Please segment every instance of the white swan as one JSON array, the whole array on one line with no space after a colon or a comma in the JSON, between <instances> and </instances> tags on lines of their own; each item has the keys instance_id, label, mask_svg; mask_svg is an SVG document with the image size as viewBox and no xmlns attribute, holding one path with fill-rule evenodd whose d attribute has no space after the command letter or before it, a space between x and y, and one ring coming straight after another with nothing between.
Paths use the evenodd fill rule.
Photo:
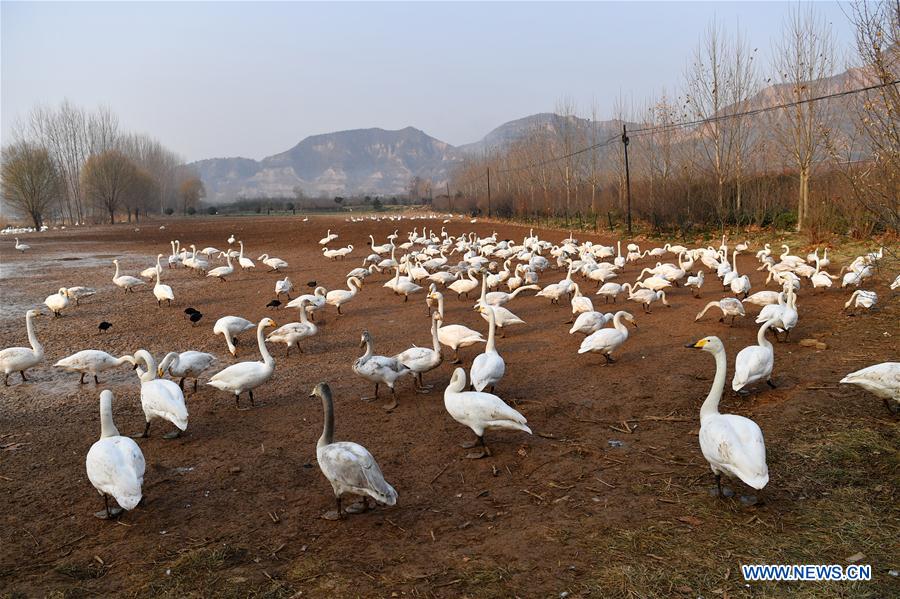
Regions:
<instances>
[{"instance_id":1,"label":"white swan","mask_svg":"<svg viewBox=\"0 0 900 599\"><path fill-rule=\"evenodd\" d=\"M844 384L854 384L866 390L883 399L891 412L896 413L900 412L900 362L884 362L850 373L839 381Z\"/></svg>"},{"instance_id":2,"label":"white swan","mask_svg":"<svg viewBox=\"0 0 900 599\"><path fill-rule=\"evenodd\" d=\"M158 254L157 259L156 265L143 270L139 275L140 277L145 279L152 280L159 271L161 271L161 260L164 254Z\"/></svg>"},{"instance_id":3,"label":"white swan","mask_svg":"<svg viewBox=\"0 0 900 599\"><path fill-rule=\"evenodd\" d=\"M779 303L779 296L783 301L783 297L780 292L768 290L764 290L755 293L741 300L744 303L752 304L763 307L769 305Z\"/></svg>"},{"instance_id":4,"label":"white swan","mask_svg":"<svg viewBox=\"0 0 900 599\"><path fill-rule=\"evenodd\" d=\"M614 303L616 303L616 297L626 289L630 295L631 291L631 287L630 283L620 284L611 282L607 282L600 287L595 294L604 296L605 303L608 303L611 297Z\"/></svg>"},{"instance_id":5,"label":"white swan","mask_svg":"<svg viewBox=\"0 0 900 599\"><path fill-rule=\"evenodd\" d=\"M239 406L240 394L248 392L251 405L254 405L253 389L259 387L271 378L275 369L275 361L268 351L264 338L264 329L268 327L276 327L275 322L269 318L263 318L257 326L257 339L262 361L242 362L229 366L211 377L207 384L217 388L234 394L236 406Z\"/></svg>"},{"instance_id":6,"label":"white swan","mask_svg":"<svg viewBox=\"0 0 900 599\"><path fill-rule=\"evenodd\" d=\"M290 301L286 306L289 308L298 308L305 304L307 313L312 317L315 317L315 312L321 310L325 307L327 292L323 286L316 287L313 294L304 294Z\"/></svg>"},{"instance_id":7,"label":"white swan","mask_svg":"<svg viewBox=\"0 0 900 599\"><path fill-rule=\"evenodd\" d=\"M44 300L44 304L52 311L55 317L59 317L62 311L69 306L69 300L66 288L60 288L57 293L55 293L49 296Z\"/></svg>"},{"instance_id":8,"label":"white swan","mask_svg":"<svg viewBox=\"0 0 900 599\"><path fill-rule=\"evenodd\" d=\"M255 263L249 258L244 257L244 251L243 240L239 241L240 251L238 258L238 265L243 269L251 269L255 268Z\"/></svg>"},{"instance_id":9,"label":"white swan","mask_svg":"<svg viewBox=\"0 0 900 599\"><path fill-rule=\"evenodd\" d=\"M287 276L282 280L276 281L275 286L275 290L276 298L283 294L290 300L290 293L293 289L293 284Z\"/></svg>"},{"instance_id":10,"label":"white swan","mask_svg":"<svg viewBox=\"0 0 900 599\"><path fill-rule=\"evenodd\" d=\"M421 393L428 393L433 386L424 384L422 375L440 366L443 360L438 333L441 317L438 312L431 315L432 321L431 331L432 335L432 348L414 346L392 357L415 374L416 390Z\"/></svg>"},{"instance_id":11,"label":"white swan","mask_svg":"<svg viewBox=\"0 0 900 599\"><path fill-rule=\"evenodd\" d=\"M473 448L481 444L481 450L470 453L465 457L475 460L492 454L484 441L484 433L488 430L518 430L532 434L524 416L495 395L483 392L471 391L464 391L466 384L466 374L462 368L456 368L450 382L444 391L444 404L447 411L454 420L470 428L477 438L474 442L461 444L465 448Z\"/></svg>"},{"instance_id":12,"label":"white swan","mask_svg":"<svg viewBox=\"0 0 900 599\"><path fill-rule=\"evenodd\" d=\"M333 240L338 238L338 234L332 234L329 228L325 237L319 240L319 244L324 245L328 244L329 243Z\"/></svg>"},{"instance_id":13,"label":"white swan","mask_svg":"<svg viewBox=\"0 0 900 599\"><path fill-rule=\"evenodd\" d=\"M271 270L267 272L274 272L288 267L288 263L280 258L271 257L267 254L263 254L257 259L267 265Z\"/></svg>"},{"instance_id":14,"label":"white swan","mask_svg":"<svg viewBox=\"0 0 900 599\"><path fill-rule=\"evenodd\" d=\"M459 279L448 285L447 288L453 291L457 294L458 299L461 299L462 294L465 294L467 299L469 298L469 292L473 291L478 285L478 280L474 277L475 270L469 268L467 272L468 278Z\"/></svg>"},{"instance_id":15,"label":"white swan","mask_svg":"<svg viewBox=\"0 0 900 599\"><path fill-rule=\"evenodd\" d=\"M700 410L700 424L699 439L701 450L716 478L718 492L721 497L721 475L725 474L730 477L736 477L755 489L762 489L768 482L768 472L763 435L758 425L748 418L731 414L720 414L718 410L727 374L727 361L724 346L717 336L706 337L686 347L700 349L713 354L716 362L716 375L709 393Z\"/></svg>"},{"instance_id":16,"label":"white swan","mask_svg":"<svg viewBox=\"0 0 900 599\"><path fill-rule=\"evenodd\" d=\"M222 334L225 338L228 350L233 356L237 356L237 350L236 346L238 342L237 335L248 330L253 329L256 325L252 322L244 318L233 316L225 316L216 321L213 331L215 335Z\"/></svg>"},{"instance_id":17,"label":"white swan","mask_svg":"<svg viewBox=\"0 0 900 599\"><path fill-rule=\"evenodd\" d=\"M208 353L196 351L170 352L166 354L158 367L157 373L160 378L167 372L172 376L179 379L178 387L183 390L185 379L189 377L194 379L193 391L197 392L198 379L216 360L215 356Z\"/></svg>"},{"instance_id":18,"label":"white swan","mask_svg":"<svg viewBox=\"0 0 900 599\"><path fill-rule=\"evenodd\" d=\"M718 307L721 310L723 315L718 321L723 323L725 318L730 316L731 320L728 326L733 326L735 318L745 316L745 310L742 302L735 298L726 297L720 300L709 302L695 318L695 322L700 320L710 308Z\"/></svg>"},{"instance_id":19,"label":"white swan","mask_svg":"<svg viewBox=\"0 0 900 599\"><path fill-rule=\"evenodd\" d=\"M208 271L206 275L208 277L218 278L223 282L227 282L226 277L232 275L234 272L234 267L232 266L230 254L226 256L226 265L224 266L217 267Z\"/></svg>"},{"instance_id":20,"label":"white swan","mask_svg":"<svg viewBox=\"0 0 900 599\"><path fill-rule=\"evenodd\" d=\"M765 306L756 318L756 323L761 324L769 320L773 320L772 330L778 332L780 331L785 332L785 342L788 338L791 331L796 325L798 321L798 313L796 307L796 295L792 286L786 284L785 289L786 298L783 303L781 299L778 304Z\"/></svg>"},{"instance_id":21,"label":"white swan","mask_svg":"<svg viewBox=\"0 0 900 599\"><path fill-rule=\"evenodd\" d=\"M743 348L737 355L735 361L735 371L732 383L733 390L738 391L755 382L765 380L770 387L775 388L775 384L771 380L771 375L774 365L774 349L771 343L765 337L766 330L775 322L771 320L763 324L758 331L757 338L758 344Z\"/></svg>"},{"instance_id":22,"label":"white swan","mask_svg":"<svg viewBox=\"0 0 900 599\"><path fill-rule=\"evenodd\" d=\"M415 283L408 277L400 277L400 269L399 265L395 267L396 271L395 277L386 283L385 285L393 290L395 294L404 296L404 302L408 301L409 294L421 291L423 288Z\"/></svg>"},{"instance_id":23,"label":"white swan","mask_svg":"<svg viewBox=\"0 0 900 599\"><path fill-rule=\"evenodd\" d=\"M352 494L362 497L361 505L354 505L347 509L347 513L356 513L368 510L367 496L378 502L390 506L395 505L398 497L397 493L391 485L386 482L380 468L371 453L362 446L352 442L333 442L334 421L334 408L330 387L324 383L319 383L313 390L309 397L318 397L322 400L324 416L323 431L317 443L316 452L318 466L332 486L336 501L336 511L324 514L324 519L333 520L345 517L341 504L343 494Z\"/></svg>"},{"instance_id":24,"label":"white swan","mask_svg":"<svg viewBox=\"0 0 900 599\"><path fill-rule=\"evenodd\" d=\"M672 307L667 301L665 291L661 290L655 291L648 289L638 289L630 293L628 297L629 300L642 304L645 313L651 313L651 303L659 299L666 307Z\"/></svg>"},{"instance_id":25,"label":"white swan","mask_svg":"<svg viewBox=\"0 0 900 599\"><path fill-rule=\"evenodd\" d=\"M866 309L870 309L877 303L878 297L875 291L860 290L856 289L844 305L844 309L847 309L851 307L861 307Z\"/></svg>"},{"instance_id":26,"label":"white swan","mask_svg":"<svg viewBox=\"0 0 900 599\"><path fill-rule=\"evenodd\" d=\"M614 315L613 320L614 328L609 328L599 329L585 338L582 342L578 351L579 354L588 353L599 353L603 355L606 361L605 364L609 364L614 362L610 354L615 351L623 345L628 338L629 332L627 328L622 321L623 319L628 320L636 329L637 327L633 315L624 311L619 311Z\"/></svg>"},{"instance_id":27,"label":"white swan","mask_svg":"<svg viewBox=\"0 0 900 599\"><path fill-rule=\"evenodd\" d=\"M336 307L338 314L342 314L341 306L350 301L355 297L362 287L361 281L357 277L352 277L347 280L348 290L339 289L327 292L325 298L325 302Z\"/></svg>"},{"instance_id":28,"label":"white swan","mask_svg":"<svg viewBox=\"0 0 900 599\"><path fill-rule=\"evenodd\" d=\"M398 404L394 387L397 380L403 376L415 374L395 357L373 355L374 347L372 337L368 331L364 330L361 335L360 346L366 348L364 355L357 359L352 366L353 373L375 384L375 392L373 398L363 397L364 402L377 399L380 384L385 384L391 389L392 401L382 407L386 410L393 410Z\"/></svg>"},{"instance_id":29,"label":"white swan","mask_svg":"<svg viewBox=\"0 0 900 599\"><path fill-rule=\"evenodd\" d=\"M494 394L496 384L501 380L505 373L505 362L496 349L495 340L496 323L493 307L484 305L479 308L480 312L488 315L489 331L485 351L474 358L470 371L472 386L479 392L490 386L490 392Z\"/></svg>"},{"instance_id":30,"label":"white swan","mask_svg":"<svg viewBox=\"0 0 900 599\"><path fill-rule=\"evenodd\" d=\"M696 276L689 276L686 283L686 286L691 288L693 297L700 297L700 291L703 285L704 281L704 271L698 271Z\"/></svg>"},{"instance_id":31,"label":"white swan","mask_svg":"<svg viewBox=\"0 0 900 599\"><path fill-rule=\"evenodd\" d=\"M603 328L606 324L612 320L614 315L610 313L605 314L597 311L591 311L579 314L569 332L569 334L580 333L585 335L589 335Z\"/></svg>"},{"instance_id":32,"label":"white swan","mask_svg":"<svg viewBox=\"0 0 900 599\"><path fill-rule=\"evenodd\" d=\"M70 300L74 301L75 306L78 306L81 299L95 295L96 291L95 289L82 286L66 287L66 295Z\"/></svg>"},{"instance_id":33,"label":"white swan","mask_svg":"<svg viewBox=\"0 0 900 599\"><path fill-rule=\"evenodd\" d=\"M125 293L131 291L133 292L135 288L146 284L144 280L128 275L120 275L118 258L113 260L115 266L115 273L113 279L114 284L123 289Z\"/></svg>"},{"instance_id":34,"label":"white swan","mask_svg":"<svg viewBox=\"0 0 900 599\"><path fill-rule=\"evenodd\" d=\"M40 312L36 310L28 310L26 314L26 329L31 348L17 347L6 348L0 351L0 369L5 374L4 385L9 386L8 378L11 373L19 372L23 382L28 380L25 374L26 370L35 366L40 363L44 355L43 347L38 340L34 329L33 320L41 316Z\"/></svg>"},{"instance_id":35,"label":"white swan","mask_svg":"<svg viewBox=\"0 0 900 599\"><path fill-rule=\"evenodd\" d=\"M95 514L99 518L110 519L121 513L122 509L132 510L140 503L142 496L142 488L145 469L145 460L139 447L132 439L120 435L115 426L112 415L113 392L105 390L100 393L100 407L101 429L100 439L95 442L88 451L85 462L88 479L104 500L105 509ZM108 501L110 495L122 507L110 509Z\"/></svg>"},{"instance_id":36,"label":"white swan","mask_svg":"<svg viewBox=\"0 0 900 599\"><path fill-rule=\"evenodd\" d=\"M503 331L504 327L516 324L524 324L526 322L506 308L502 306L492 306L494 313L496 326L500 331L500 337L504 337L505 335ZM488 316L486 312L479 312L486 322L488 320ZM478 308L476 305L476 311Z\"/></svg>"},{"instance_id":37,"label":"white swan","mask_svg":"<svg viewBox=\"0 0 900 599\"><path fill-rule=\"evenodd\" d=\"M23 243L20 242L18 238L15 238L15 247L14 245L15 250L19 251L23 253L27 250L31 249L31 246L27 244Z\"/></svg>"},{"instance_id":38,"label":"white swan","mask_svg":"<svg viewBox=\"0 0 900 599\"><path fill-rule=\"evenodd\" d=\"M136 366L143 364L144 372L139 373L141 384L141 404L145 419L145 430L137 437L148 438L152 419L162 419L170 422L176 426L177 430L163 436L168 439L179 437L181 431L186 430L188 422L188 414L182 390L172 381L158 378L158 373L156 361L148 351L142 349L134 352L134 359Z\"/></svg>"},{"instance_id":39,"label":"white swan","mask_svg":"<svg viewBox=\"0 0 900 599\"><path fill-rule=\"evenodd\" d=\"M572 287L574 290L574 294L570 301L573 316L588 312L593 312L594 310L593 305L590 298L582 294L579 286L577 283L573 283Z\"/></svg>"},{"instance_id":40,"label":"white swan","mask_svg":"<svg viewBox=\"0 0 900 599\"><path fill-rule=\"evenodd\" d=\"M286 346L285 358L288 356L291 348L296 347L300 353L304 353L302 349L298 344L303 339L316 335L318 331L318 327L309 321L306 308L309 300L303 300L300 305L300 322L293 322L282 326L268 334L266 338L266 342L273 342L284 343Z\"/></svg>"},{"instance_id":41,"label":"white swan","mask_svg":"<svg viewBox=\"0 0 900 599\"><path fill-rule=\"evenodd\" d=\"M167 285L161 284L160 280L161 274L161 270L156 272L156 283L153 289L153 293L160 308L162 301L166 301L169 306L171 302L174 301L174 294L171 286Z\"/></svg>"},{"instance_id":42,"label":"white swan","mask_svg":"<svg viewBox=\"0 0 900 599\"><path fill-rule=\"evenodd\" d=\"M80 379L80 384L85 384L84 378L85 374L89 374L93 376L95 384L99 384L98 373L109 370L126 363L134 366L135 362L134 358L128 354L118 358L100 350L82 350L58 361L54 366L66 369L71 372L79 372L81 376Z\"/></svg>"},{"instance_id":43,"label":"white swan","mask_svg":"<svg viewBox=\"0 0 900 599\"><path fill-rule=\"evenodd\" d=\"M451 363L458 364L461 362L458 353L459 348L467 347L479 343L487 342L480 333L462 325L455 324L449 325L444 325L440 324L438 332L440 343L454 350L454 359ZM444 301L443 294L436 291L430 293L428 297L437 302L438 308L438 312L443 320L444 316Z\"/></svg>"}]
</instances>

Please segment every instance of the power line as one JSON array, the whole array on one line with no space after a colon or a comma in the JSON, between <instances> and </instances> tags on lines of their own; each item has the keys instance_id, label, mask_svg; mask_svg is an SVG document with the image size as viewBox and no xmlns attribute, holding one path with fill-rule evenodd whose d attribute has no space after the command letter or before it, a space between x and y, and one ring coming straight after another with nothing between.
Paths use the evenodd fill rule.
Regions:
<instances>
[{"instance_id":1,"label":"power line","mask_svg":"<svg viewBox=\"0 0 900 599\"><path fill-rule=\"evenodd\" d=\"M640 128L629 131L629 135L642 135L717 122L722 120L752 116L772 111L784 109L819 101L833 99L884 88L900 84L900 79L868 86L795 101L778 105L768 106L737 113L717 115L709 118ZM564 155L525 165L496 171L499 174L507 174L544 166L594 150L602 148L622 139L620 133L604 141ZM481 174L471 178L464 182L457 185L458 188L484 179L487 174Z\"/></svg>"}]
</instances>

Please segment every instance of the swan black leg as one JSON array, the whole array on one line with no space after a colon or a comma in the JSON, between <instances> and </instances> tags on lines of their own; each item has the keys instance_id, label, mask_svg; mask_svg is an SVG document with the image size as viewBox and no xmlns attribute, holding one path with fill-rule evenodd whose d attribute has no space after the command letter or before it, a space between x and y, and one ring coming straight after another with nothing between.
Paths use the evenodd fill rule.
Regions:
<instances>
[{"instance_id":1,"label":"swan black leg","mask_svg":"<svg viewBox=\"0 0 900 599\"><path fill-rule=\"evenodd\" d=\"M195 393L197 390L198 384L198 380L196 377L194 382L193 389Z\"/></svg>"},{"instance_id":2,"label":"swan black leg","mask_svg":"<svg viewBox=\"0 0 900 599\"><path fill-rule=\"evenodd\" d=\"M766 382L769 387L773 389L777 388L776 384L770 379L769 378Z\"/></svg>"},{"instance_id":3,"label":"swan black leg","mask_svg":"<svg viewBox=\"0 0 900 599\"><path fill-rule=\"evenodd\" d=\"M396 396L396 392L393 386L391 386L390 389L392 397L391 401L387 404L383 405L382 408L387 411L390 411L398 407L398 402Z\"/></svg>"},{"instance_id":4,"label":"swan black leg","mask_svg":"<svg viewBox=\"0 0 900 599\"><path fill-rule=\"evenodd\" d=\"M20 374L23 382L28 381L27 377L26 379L25 371L23 370L19 372L21 373Z\"/></svg>"},{"instance_id":5,"label":"swan black leg","mask_svg":"<svg viewBox=\"0 0 900 599\"><path fill-rule=\"evenodd\" d=\"M179 381L179 387L183 392L184 388L184 382L186 377L181 377Z\"/></svg>"},{"instance_id":6,"label":"swan black leg","mask_svg":"<svg viewBox=\"0 0 900 599\"><path fill-rule=\"evenodd\" d=\"M144 430L141 434L135 435L134 434L133 438L148 438L149 436L149 432L151 424L150 421L146 421Z\"/></svg>"},{"instance_id":7,"label":"swan black leg","mask_svg":"<svg viewBox=\"0 0 900 599\"><path fill-rule=\"evenodd\" d=\"M336 510L330 511L325 513L322 517L327 520L335 521L336 520L343 519L344 517L341 504L341 497L336 495Z\"/></svg>"},{"instance_id":8,"label":"swan black leg","mask_svg":"<svg viewBox=\"0 0 900 599\"><path fill-rule=\"evenodd\" d=\"M80 384L85 384L84 378L85 374L83 371L81 374L80 380Z\"/></svg>"},{"instance_id":9,"label":"swan black leg","mask_svg":"<svg viewBox=\"0 0 900 599\"><path fill-rule=\"evenodd\" d=\"M93 376L95 383L99 385L99 381L97 376L95 373Z\"/></svg>"}]
</instances>

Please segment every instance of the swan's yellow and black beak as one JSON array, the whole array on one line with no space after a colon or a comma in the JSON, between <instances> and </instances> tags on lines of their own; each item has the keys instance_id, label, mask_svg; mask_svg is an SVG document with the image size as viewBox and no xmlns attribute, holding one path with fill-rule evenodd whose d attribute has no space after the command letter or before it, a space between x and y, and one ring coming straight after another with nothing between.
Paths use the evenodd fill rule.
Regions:
<instances>
[{"instance_id":1,"label":"swan's yellow and black beak","mask_svg":"<svg viewBox=\"0 0 900 599\"><path fill-rule=\"evenodd\" d=\"M709 342L705 339L701 339L695 342L690 342L683 347L697 349L701 349Z\"/></svg>"},{"instance_id":2,"label":"swan's yellow and black beak","mask_svg":"<svg viewBox=\"0 0 900 599\"><path fill-rule=\"evenodd\" d=\"M162 369L160 368L158 368L157 371L157 375L158 377L162 377L163 375L164 374Z\"/></svg>"}]
</instances>

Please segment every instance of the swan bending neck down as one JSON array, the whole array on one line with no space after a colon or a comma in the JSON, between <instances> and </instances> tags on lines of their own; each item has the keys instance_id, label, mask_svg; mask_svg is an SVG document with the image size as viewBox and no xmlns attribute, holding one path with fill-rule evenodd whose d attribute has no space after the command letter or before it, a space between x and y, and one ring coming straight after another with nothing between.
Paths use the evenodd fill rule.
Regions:
<instances>
[{"instance_id":1,"label":"swan bending neck down","mask_svg":"<svg viewBox=\"0 0 900 599\"><path fill-rule=\"evenodd\" d=\"M168 439L177 438L182 431L186 430L188 422L188 414L182 390L172 381L158 378L158 367L156 361L148 351L141 349L134 353L133 359L141 382L141 403L145 418L145 428L142 434L135 435L140 438L148 438L152 419L161 419L169 421L176 426L176 430L163 436ZM143 364L144 370L139 369L139 364Z\"/></svg>"},{"instance_id":2,"label":"swan bending neck down","mask_svg":"<svg viewBox=\"0 0 900 599\"><path fill-rule=\"evenodd\" d=\"M254 405L253 389L265 383L274 373L275 361L266 347L264 335L264 329L268 327L275 327L276 323L271 318L264 318L257 324L257 339L262 361L242 362L230 366L211 377L207 384L234 394L236 406L239 406L239 399L242 392L248 392L251 405Z\"/></svg>"},{"instance_id":3,"label":"swan bending neck down","mask_svg":"<svg viewBox=\"0 0 900 599\"><path fill-rule=\"evenodd\" d=\"M319 467L332 486L336 501L336 510L325 514L324 519L333 520L346 517L341 504L343 494L353 494L361 497L362 501L347 508L346 513L359 513L369 509L367 497L370 497L379 503L391 506L396 504L398 495L392 486L386 482L378 465L371 453L359 444L351 442L333 442L334 412L331 389L326 383L319 383L310 394L311 398L319 397L322 402L324 416L323 431L317 443L316 454Z\"/></svg>"},{"instance_id":4,"label":"swan bending neck down","mask_svg":"<svg viewBox=\"0 0 900 599\"><path fill-rule=\"evenodd\" d=\"M145 468L145 461L139 446L130 438L121 436L114 423L112 415L113 393L105 389L100 396L101 438L93 444L87 454L85 464L89 480L104 500L104 509L94 514L100 519L110 519L121 513L122 509L132 510L139 504L142 497L142 487ZM108 500L110 494L121 508L110 508Z\"/></svg>"},{"instance_id":5,"label":"swan bending neck down","mask_svg":"<svg viewBox=\"0 0 900 599\"><path fill-rule=\"evenodd\" d=\"M25 374L26 370L40 363L44 356L43 347L38 340L34 329L33 320L42 314L36 310L28 310L26 314L26 327L27 335L31 348L17 347L6 348L0 351L0 369L5 374L4 383L5 387L9 385L8 377L11 373L19 372L23 382L28 380Z\"/></svg>"},{"instance_id":6,"label":"swan bending neck down","mask_svg":"<svg viewBox=\"0 0 900 599\"><path fill-rule=\"evenodd\" d=\"M718 408L723 392L727 374L727 360L724 346L718 337L710 336L689 344L685 347L706 351L713 354L716 364L716 373L711 389L701 407L700 416L701 425L699 435L701 450L716 478L718 495L722 496L721 481L722 474L738 478L748 485L758 490L763 488L768 482L768 473L763 435L758 425L748 418L731 414L720 414Z\"/></svg>"},{"instance_id":7,"label":"swan bending neck down","mask_svg":"<svg viewBox=\"0 0 900 599\"><path fill-rule=\"evenodd\" d=\"M527 425L527 421L523 415L508 405L498 396L488 393L472 391L464 391L466 384L465 370L457 367L444 393L444 407L454 420L470 428L478 439L460 445L465 448L473 448L480 444L480 451L469 453L466 457L470 459L476 459L492 455L483 438L486 430L504 429L524 431L531 435L531 430Z\"/></svg>"}]
</instances>

